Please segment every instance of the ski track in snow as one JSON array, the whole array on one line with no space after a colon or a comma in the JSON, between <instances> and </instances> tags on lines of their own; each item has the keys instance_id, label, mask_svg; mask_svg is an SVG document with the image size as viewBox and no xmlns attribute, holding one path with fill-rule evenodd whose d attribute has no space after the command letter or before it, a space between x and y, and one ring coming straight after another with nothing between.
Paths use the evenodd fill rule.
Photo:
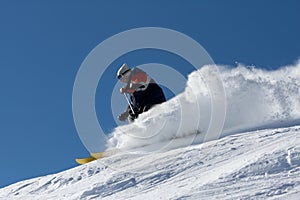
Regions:
<instances>
[{"instance_id":1,"label":"ski track in snow","mask_svg":"<svg viewBox=\"0 0 300 200\"><path fill-rule=\"evenodd\" d=\"M284 67L275 71L266 71L240 65L235 68L218 66L226 95L226 115L222 138L203 143L211 115L210 92L203 81L213 79L211 66L205 66L199 70L190 74L185 91L167 102L157 106L140 116L134 123L118 127L111 134L106 147L114 149L118 147L121 151L115 155L56 174L36 178L19 182L0 189L0 199L105 199L239 199L300 199L300 125L300 95L300 62L292 66ZM210 85L215 93L219 95L220 85Z\"/></svg>"}]
</instances>

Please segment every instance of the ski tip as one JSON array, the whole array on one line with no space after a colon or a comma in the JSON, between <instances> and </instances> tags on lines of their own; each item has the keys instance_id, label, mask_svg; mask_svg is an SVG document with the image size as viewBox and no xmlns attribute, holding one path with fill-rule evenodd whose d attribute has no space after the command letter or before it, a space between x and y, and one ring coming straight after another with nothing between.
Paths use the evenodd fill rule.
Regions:
<instances>
[{"instance_id":1,"label":"ski tip","mask_svg":"<svg viewBox=\"0 0 300 200\"><path fill-rule=\"evenodd\" d=\"M74 160L77 162L77 163L82 165L93 161L97 159L93 157L89 157L87 158L78 158Z\"/></svg>"},{"instance_id":2,"label":"ski tip","mask_svg":"<svg viewBox=\"0 0 300 200\"><path fill-rule=\"evenodd\" d=\"M90 153L90 157L84 158L78 158L74 160L77 162L77 163L83 165L81 164L85 164L93 161L99 159L109 156L107 152L96 152L94 153Z\"/></svg>"}]
</instances>

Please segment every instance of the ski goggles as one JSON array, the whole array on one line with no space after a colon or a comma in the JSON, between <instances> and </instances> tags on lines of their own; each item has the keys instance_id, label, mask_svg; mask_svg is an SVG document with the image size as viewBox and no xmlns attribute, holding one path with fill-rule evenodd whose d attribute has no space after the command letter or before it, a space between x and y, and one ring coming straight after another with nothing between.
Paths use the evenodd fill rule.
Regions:
<instances>
[{"instance_id":1,"label":"ski goggles","mask_svg":"<svg viewBox=\"0 0 300 200\"><path fill-rule=\"evenodd\" d=\"M118 75L117 77L120 81L121 80L123 79L125 74L130 71L130 69L123 72L123 73Z\"/></svg>"}]
</instances>

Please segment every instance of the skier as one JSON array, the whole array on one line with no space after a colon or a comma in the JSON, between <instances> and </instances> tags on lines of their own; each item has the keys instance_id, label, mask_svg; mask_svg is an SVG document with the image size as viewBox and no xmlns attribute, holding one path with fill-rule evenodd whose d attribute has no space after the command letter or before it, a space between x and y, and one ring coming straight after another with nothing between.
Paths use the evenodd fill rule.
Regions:
<instances>
[{"instance_id":1,"label":"skier","mask_svg":"<svg viewBox=\"0 0 300 200\"><path fill-rule=\"evenodd\" d=\"M149 76L145 72L140 69L136 67L131 70L125 62L120 68L117 73L117 77L122 83L126 83L124 87L120 88L120 93L125 94L127 99L127 94L129 94L131 102L128 101L129 105L126 111L118 116L119 121L125 121L128 117L128 121L131 122L138 117L138 115L149 110L152 106L165 102L166 100L165 96L160 86Z\"/></svg>"}]
</instances>

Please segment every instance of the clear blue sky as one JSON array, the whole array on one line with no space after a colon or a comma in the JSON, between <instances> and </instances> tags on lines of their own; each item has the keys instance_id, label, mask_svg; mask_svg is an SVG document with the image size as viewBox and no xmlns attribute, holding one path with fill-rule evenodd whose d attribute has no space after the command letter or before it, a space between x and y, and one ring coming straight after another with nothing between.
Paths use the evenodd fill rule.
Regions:
<instances>
[{"instance_id":1,"label":"clear blue sky","mask_svg":"<svg viewBox=\"0 0 300 200\"><path fill-rule=\"evenodd\" d=\"M234 1L195 0L185 1L179 0L159 1L119 0L101 1L92 0L88 1L68 0L64 1L52 0L29 0L25 1L9 0L1 0L0 7L0 85L1 90L0 107L0 149L1 153L0 176L0 187L25 179L57 172L76 166L74 158L88 155L77 134L73 120L72 111L72 91L76 73L87 54L98 44L109 37L120 32L134 28L152 26L169 28L185 33L200 43L208 52L216 63L232 65L237 62L273 69L286 64L291 64L300 57L300 28L299 24L300 14L300 3L296 0L282 1L278 0ZM173 59L169 56L153 52L134 55L127 59L117 59L116 64L128 61L132 64L155 62L179 65L183 61ZM97 109L101 110L106 101L105 95L110 94L112 89L109 85L114 82L116 66L110 69L106 75L108 82L107 90L97 94L97 100L105 102L97 104ZM115 126L112 115L103 111L108 117L101 120L105 120L105 128L108 132Z\"/></svg>"}]
</instances>

